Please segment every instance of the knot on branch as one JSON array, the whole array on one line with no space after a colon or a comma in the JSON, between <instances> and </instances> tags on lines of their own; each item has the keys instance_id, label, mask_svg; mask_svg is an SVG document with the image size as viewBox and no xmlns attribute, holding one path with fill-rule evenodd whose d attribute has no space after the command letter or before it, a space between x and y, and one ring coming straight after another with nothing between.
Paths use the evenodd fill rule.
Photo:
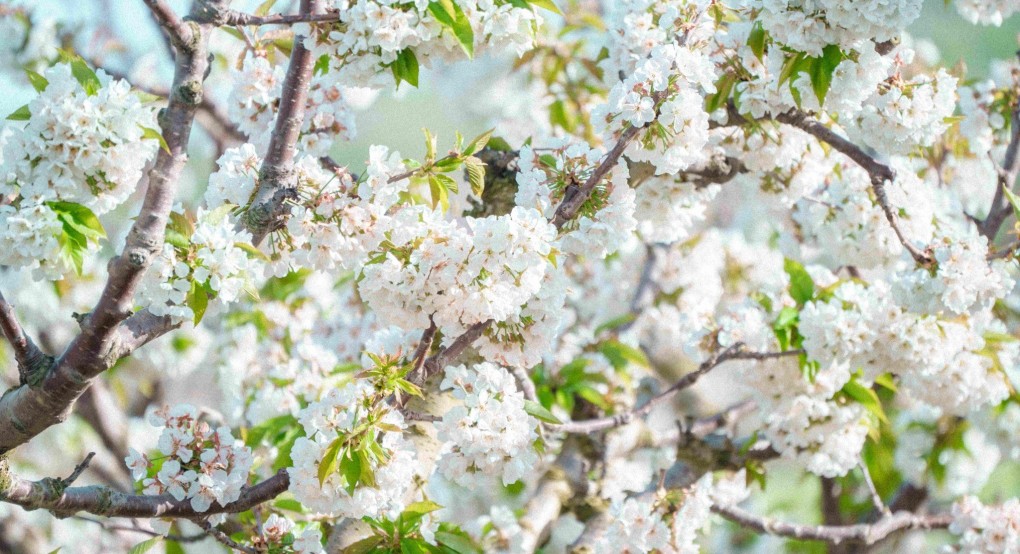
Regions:
<instances>
[{"instance_id":1,"label":"knot on branch","mask_svg":"<svg viewBox=\"0 0 1020 554\"><path fill-rule=\"evenodd\" d=\"M191 13L186 19L201 23L204 23L217 26L221 26L229 24L229 15L228 2L224 0L197 0L194 5Z\"/></svg>"},{"instance_id":2,"label":"knot on branch","mask_svg":"<svg viewBox=\"0 0 1020 554\"><path fill-rule=\"evenodd\" d=\"M202 103L203 93L203 86L201 80L195 78L193 79L188 79L175 86L173 91L173 95L175 99L184 104L192 106L197 106Z\"/></svg>"}]
</instances>

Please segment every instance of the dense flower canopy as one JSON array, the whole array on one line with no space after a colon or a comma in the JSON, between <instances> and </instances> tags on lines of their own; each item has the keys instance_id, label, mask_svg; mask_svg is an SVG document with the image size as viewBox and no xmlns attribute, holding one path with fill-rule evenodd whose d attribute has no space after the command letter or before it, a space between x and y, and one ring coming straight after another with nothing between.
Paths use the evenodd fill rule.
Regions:
<instances>
[{"instance_id":1,"label":"dense flower canopy","mask_svg":"<svg viewBox=\"0 0 1020 554\"><path fill-rule=\"evenodd\" d=\"M394 552L690 553L794 550L828 544L835 551L1020 552L1020 298L1016 293L1020 254L1020 59L1005 51L986 68L939 65L936 46L906 32L922 12L922 0L303 0L292 2L144 0L165 52L143 58L108 20L76 25L29 3L0 6L0 66L5 84L32 92L0 129L0 323L7 390L0 402L0 551L203 552L222 547L249 553ZM364 112L383 111L380 95L419 96L438 82L446 100L476 111L489 131L441 137L428 129L417 152L372 144L361 162L346 164ZM1018 0L953 0L958 15L975 26L1015 26Z\"/></svg>"}]
</instances>

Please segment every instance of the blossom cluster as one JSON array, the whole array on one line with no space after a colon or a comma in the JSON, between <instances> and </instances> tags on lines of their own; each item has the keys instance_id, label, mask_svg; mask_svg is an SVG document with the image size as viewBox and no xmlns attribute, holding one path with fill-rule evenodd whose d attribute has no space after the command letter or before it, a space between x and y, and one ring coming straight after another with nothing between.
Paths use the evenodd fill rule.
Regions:
<instances>
[{"instance_id":1,"label":"blossom cluster","mask_svg":"<svg viewBox=\"0 0 1020 554\"><path fill-rule=\"evenodd\" d=\"M466 486L486 482L486 478L499 477L503 484L509 485L524 478L539 460L533 445L538 437L535 431L538 421L525 411L523 394L519 391L512 375L497 365L485 362L469 368L463 365L447 367L440 389L452 391L452 395L462 403L448 410L436 425L438 438L445 443L436 468L446 478Z\"/></svg>"},{"instance_id":2,"label":"blossom cluster","mask_svg":"<svg viewBox=\"0 0 1020 554\"><path fill-rule=\"evenodd\" d=\"M234 85L227 105L229 117L249 139L259 151L265 151L269 144L279 109L278 100L282 93L284 74L282 66L273 64L264 56L254 55L246 58L234 77ZM304 117L297 147L305 156L319 157L327 155L334 140L349 141L355 137L356 123L348 98L353 93L328 76L314 75L308 90Z\"/></svg>"},{"instance_id":3,"label":"blossom cluster","mask_svg":"<svg viewBox=\"0 0 1020 554\"><path fill-rule=\"evenodd\" d=\"M0 255L0 264L33 269L40 278L59 279L70 270L80 269L83 255L98 250L97 239L104 235L94 215L107 212L124 202L134 190L144 167L159 146L155 140L142 140L146 129L155 127L155 108L142 103L125 80L114 80L102 70L94 73L79 60L55 65L35 80L40 93L31 102L7 118L16 120L0 137L0 195L14 201L0 206L0 240L7 246ZM97 234L83 234L77 224L87 227ZM69 236L65 236L64 226L72 226ZM20 120L26 121L23 127L17 125Z\"/></svg>"},{"instance_id":4,"label":"blossom cluster","mask_svg":"<svg viewBox=\"0 0 1020 554\"><path fill-rule=\"evenodd\" d=\"M177 500L189 499L192 508L197 512L206 512L216 501L221 507L238 499L247 480L253 461L251 452L241 441L236 441L227 427L212 428L208 423L200 420L198 409L186 403L171 407L165 407L151 413L148 418L153 426L163 428L158 440L158 450L164 457L153 458L132 449L125 461L136 480L142 480L145 494L169 494ZM148 476L157 461L161 462L155 475Z\"/></svg>"},{"instance_id":5,"label":"blossom cluster","mask_svg":"<svg viewBox=\"0 0 1020 554\"><path fill-rule=\"evenodd\" d=\"M289 489L297 500L314 512L340 517L360 518L366 516L374 518L396 518L410 502L416 474L429 474L429 469L416 464L414 446L403 437L404 421L398 412L388 411L377 420L370 420L373 388L362 379L327 392L319 401L313 402L298 413L306 435L297 439L292 452L293 466L287 469L290 479ZM336 441L349 441L360 438L358 426L369 428L367 433L379 435L372 441L371 455L358 456L367 467L360 466L359 475L374 475L368 483L361 482L362 477L351 477L346 472L331 472L320 479L322 465L330 462L324 458Z\"/></svg>"},{"instance_id":6,"label":"blossom cluster","mask_svg":"<svg viewBox=\"0 0 1020 554\"><path fill-rule=\"evenodd\" d=\"M990 552L1007 553L1016 553L1020 544L1020 500L1013 498L1008 500L999 506L985 506L976 497L966 496L952 506L953 520L949 528L952 533L960 536L959 543L953 551L965 554L974 554Z\"/></svg>"},{"instance_id":7,"label":"blossom cluster","mask_svg":"<svg viewBox=\"0 0 1020 554\"><path fill-rule=\"evenodd\" d=\"M786 0L753 0L745 3L750 7L760 10L757 15L764 28L781 42L791 48L818 56L826 45L836 44L846 48L852 47L862 40L888 41L898 37L899 33L920 15L922 0L867 0L847 3L839 0L820 0L812 2L805 2Z\"/></svg>"},{"instance_id":8,"label":"blossom cluster","mask_svg":"<svg viewBox=\"0 0 1020 554\"><path fill-rule=\"evenodd\" d=\"M139 289L138 295L155 315L168 315L179 320L200 320L209 308L224 306L238 300L244 290L262 276L262 263L251 256L243 246L252 240L249 232L237 229L235 224L228 216L229 205L213 211L199 210L193 225L181 214L176 220L182 222L164 244L161 252L154 260Z\"/></svg>"},{"instance_id":9,"label":"blossom cluster","mask_svg":"<svg viewBox=\"0 0 1020 554\"><path fill-rule=\"evenodd\" d=\"M508 50L520 55L535 44L534 26L541 22L541 16L530 6L498 0L459 0L436 4L420 1L399 4L381 0L336 0L332 3L338 10L338 24L320 25L310 30L297 28L296 32L307 37L306 44L316 57L327 55L330 63L329 72L337 79L360 86L375 86L385 81L388 67L398 66L394 73L406 68L408 72L400 77L417 85L418 65L429 67L434 60L455 60L485 50Z\"/></svg>"}]
</instances>

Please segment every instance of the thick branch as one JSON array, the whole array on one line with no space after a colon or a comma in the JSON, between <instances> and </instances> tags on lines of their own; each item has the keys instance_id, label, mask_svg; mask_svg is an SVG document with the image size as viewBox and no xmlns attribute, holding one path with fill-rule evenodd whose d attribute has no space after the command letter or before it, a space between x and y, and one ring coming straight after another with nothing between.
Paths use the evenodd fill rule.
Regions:
<instances>
[{"instance_id":1,"label":"thick branch","mask_svg":"<svg viewBox=\"0 0 1020 554\"><path fill-rule=\"evenodd\" d=\"M179 48L183 47L186 48L194 39L192 30L173 10L164 0L143 0L156 21L167 33L174 45Z\"/></svg>"},{"instance_id":2,"label":"thick branch","mask_svg":"<svg viewBox=\"0 0 1020 554\"><path fill-rule=\"evenodd\" d=\"M801 354L800 350L761 353L757 352L744 352L740 350L741 345L737 344L703 362L696 370L685 375L666 390L652 398L642 406L616 415L582 421L570 422L548 426L551 430L573 433L588 434L624 425L638 418L646 416L656 407L669 401L681 391L693 385L705 374L724 362L735 359L756 360L763 360Z\"/></svg>"},{"instance_id":3,"label":"thick branch","mask_svg":"<svg viewBox=\"0 0 1020 554\"><path fill-rule=\"evenodd\" d=\"M168 149L160 149L148 177L148 186L141 210L128 234L123 252L110 263L108 280L96 307L83 322L82 331L71 343L37 387L22 386L6 393L0 400L0 455L25 442L47 428L66 419L75 400L88 388L90 380L113 365L124 348L117 343L119 326L132 312L135 293L144 273L162 247L166 222L174 200L177 183L187 159L187 147L196 111L202 100L204 80L210 67L206 47L210 26L209 22L225 0L195 1L189 22L182 23L172 18L161 1L148 3L171 29L178 29L179 42L176 49L175 74L168 105L160 119L160 124Z\"/></svg>"},{"instance_id":4,"label":"thick branch","mask_svg":"<svg viewBox=\"0 0 1020 554\"><path fill-rule=\"evenodd\" d=\"M245 215L245 225L252 234L254 244L259 244L265 236L276 229L289 211L286 201L296 196L296 177L293 165L297 142L303 122L314 61L311 51L304 46L304 36L298 35L295 39L288 69L284 80L279 110L266 156L260 169L258 189L252 202ZM301 0L301 14L317 14L320 10L324 0Z\"/></svg>"},{"instance_id":5,"label":"thick branch","mask_svg":"<svg viewBox=\"0 0 1020 554\"><path fill-rule=\"evenodd\" d=\"M493 321L489 320L484 322L475 324L470 327L447 347L426 359L423 372L415 373L414 383L420 384L449 365L465 350L484 334Z\"/></svg>"},{"instance_id":6,"label":"thick branch","mask_svg":"<svg viewBox=\"0 0 1020 554\"><path fill-rule=\"evenodd\" d=\"M735 506L713 505L712 511L744 527L760 533L803 540L815 540L833 544L848 543L858 543L866 545L872 545L899 531L919 529L943 529L948 527L951 521L951 515L920 516L907 512L900 512L883 518L872 524L860 524L841 526L812 526L784 522L755 515Z\"/></svg>"},{"instance_id":7,"label":"thick branch","mask_svg":"<svg viewBox=\"0 0 1020 554\"><path fill-rule=\"evenodd\" d=\"M224 506L214 503L207 512L196 513L188 500L178 501L168 494L149 496L122 493L100 486L73 487L67 488L60 479L47 478L37 481L24 480L10 473L5 461L0 463L0 484L6 484L6 489L0 491L0 499L30 510L44 509L60 515L82 512L109 517L178 517L195 518L220 513L233 513L242 512L272 499L286 491L289 485L289 477L285 470L281 470L272 477L252 486L246 487L237 500Z\"/></svg>"}]
</instances>

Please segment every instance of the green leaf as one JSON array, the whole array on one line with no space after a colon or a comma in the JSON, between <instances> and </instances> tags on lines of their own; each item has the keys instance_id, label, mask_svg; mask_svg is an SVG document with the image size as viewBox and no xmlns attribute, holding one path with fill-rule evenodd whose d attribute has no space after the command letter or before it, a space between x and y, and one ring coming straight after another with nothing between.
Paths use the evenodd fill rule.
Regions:
<instances>
[{"instance_id":1,"label":"green leaf","mask_svg":"<svg viewBox=\"0 0 1020 554\"><path fill-rule=\"evenodd\" d=\"M234 242L234 246L246 252L250 258L254 258L269 262L271 258L251 244L246 242Z\"/></svg>"},{"instance_id":2,"label":"green leaf","mask_svg":"<svg viewBox=\"0 0 1020 554\"><path fill-rule=\"evenodd\" d=\"M30 119L31 115L28 104L27 104L17 109L9 115L7 116L6 120L17 121L25 121Z\"/></svg>"},{"instance_id":3,"label":"green leaf","mask_svg":"<svg viewBox=\"0 0 1020 554\"><path fill-rule=\"evenodd\" d=\"M562 423L559 419L543 406L537 402L529 400L524 400L524 408L526 412L541 421L554 424L558 424Z\"/></svg>"},{"instance_id":4,"label":"green leaf","mask_svg":"<svg viewBox=\"0 0 1020 554\"><path fill-rule=\"evenodd\" d=\"M203 284L201 284L196 281L192 281L192 286L186 298L186 305L191 308L194 314L193 324L197 326L203 318L208 306L209 297L208 292Z\"/></svg>"},{"instance_id":5,"label":"green leaf","mask_svg":"<svg viewBox=\"0 0 1020 554\"><path fill-rule=\"evenodd\" d=\"M615 369L622 369L633 363L645 367L650 367L650 363L644 353L638 349L615 340L611 340L604 343L600 346L599 350L610 362Z\"/></svg>"},{"instance_id":6,"label":"green leaf","mask_svg":"<svg viewBox=\"0 0 1020 554\"><path fill-rule=\"evenodd\" d=\"M820 105L823 105L832 81L832 77L835 70L841 61L843 56L838 46L834 45L827 45L823 50L822 57L813 59L809 75L812 86Z\"/></svg>"},{"instance_id":7,"label":"green leaf","mask_svg":"<svg viewBox=\"0 0 1020 554\"><path fill-rule=\"evenodd\" d=\"M401 538L400 543L401 548L400 551L401 554L429 554L429 550L427 548L426 543L418 539L406 538Z\"/></svg>"},{"instance_id":8,"label":"green leaf","mask_svg":"<svg viewBox=\"0 0 1020 554\"><path fill-rule=\"evenodd\" d=\"M435 534L436 541L441 545L451 550L457 554L477 554L482 551L467 537L444 531L437 531Z\"/></svg>"},{"instance_id":9,"label":"green leaf","mask_svg":"<svg viewBox=\"0 0 1020 554\"><path fill-rule=\"evenodd\" d=\"M1011 191L1009 187L1004 184L1003 189L1007 199L1012 207L1016 218L1019 223L1020 221L1020 197Z\"/></svg>"},{"instance_id":10,"label":"green leaf","mask_svg":"<svg viewBox=\"0 0 1020 554\"><path fill-rule=\"evenodd\" d=\"M440 24L452 32L469 58L473 57L473 50L474 36L470 21L459 5L451 0L439 0L429 4L428 9Z\"/></svg>"},{"instance_id":11,"label":"green leaf","mask_svg":"<svg viewBox=\"0 0 1020 554\"><path fill-rule=\"evenodd\" d=\"M593 332L593 336L598 337L601 332L618 328L635 320L636 318L635 314L631 313L628 313L618 316L597 326Z\"/></svg>"},{"instance_id":12,"label":"green leaf","mask_svg":"<svg viewBox=\"0 0 1020 554\"><path fill-rule=\"evenodd\" d=\"M130 549L129 554L144 554L150 550L158 543L163 540L163 537L155 537L142 542L135 545Z\"/></svg>"},{"instance_id":13,"label":"green leaf","mask_svg":"<svg viewBox=\"0 0 1020 554\"><path fill-rule=\"evenodd\" d=\"M70 65L72 74L83 88L88 96L93 96L100 90L101 84L97 75L88 65L82 57L72 52L62 50L60 53L60 60Z\"/></svg>"},{"instance_id":14,"label":"green leaf","mask_svg":"<svg viewBox=\"0 0 1020 554\"><path fill-rule=\"evenodd\" d=\"M432 207L440 206L444 212L448 211L449 207L448 188L440 178L441 177L447 177L443 175L430 175L428 178L432 202Z\"/></svg>"},{"instance_id":15,"label":"green leaf","mask_svg":"<svg viewBox=\"0 0 1020 554\"><path fill-rule=\"evenodd\" d=\"M485 185L485 170L486 164L478 158L473 156L468 156L464 161L465 168L467 175L467 179L471 187L472 192L477 196L481 197L484 191Z\"/></svg>"},{"instance_id":16,"label":"green leaf","mask_svg":"<svg viewBox=\"0 0 1020 554\"><path fill-rule=\"evenodd\" d=\"M266 420L250 429L245 437L245 444L251 448L260 444L264 438L268 438L271 443L283 429L289 425L298 423L296 419L292 414L286 414Z\"/></svg>"},{"instance_id":17,"label":"green leaf","mask_svg":"<svg viewBox=\"0 0 1020 554\"><path fill-rule=\"evenodd\" d=\"M25 71L28 78L33 87L36 91L41 92L45 90L49 83L47 79L40 74L36 72L26 68Z\"/></svg>"},{"instance_id":18,"label":"green leaf","mask_svg":"<svg viewBox=\"0 0 1020 554\"><path fill-rule=\"evenodd\" d=\"M756 20L751 30L747 40L747 44L752 51L759 60L763 60L765 48L766 33L761 22Z\"/></svg>"},{"instance_id":19,"label":"green leaf","mask_svg":"<svg viewBox=\"0 0 1020 554\"><path fill-rule=\"evenodd\" d=\"M885 388L894 393L897 392L898 389L890 373L885 373L875 378L874 383Z\"/></svg>"},{"instance_id":20,"label":"green leaf","mask_svg":"<svg viewBox=\"0 0 1020 554\"><path fill-rule=\"evenodd\" d=\"M383 542L383 537L377 535L373 535L357 542L347 547L344 551L347 554L367 554L377 552L377 547Z\"/></svg>"},{"instance_id":21,"label":"green leaf","mask_svg":"<svg viewBox=\"0 0 1020 554\"><path fill-rule=\"evenodd\" d=\"M490 129L471 140L463 149L462 154L466 156L472 156L484 148L489 142L491 140L494 129Z\"/></svg>"},{"instance_id":22,"label":"green leaf","mask_svg":"<svg viewBox=\"0 0 1020 554\"><path fill-rule=\"evenodd\" d=\"M550 11L559 15L563 15L563 13L560 9L552 0L527 0L529 4Z\"/></svg>"},{"instance_id":23,"label":"green leaf","mask_svg":"<svg viewBox=\"0 0 1020 554\"><path fill-rule=\"evenodd\" d=\"M329 446L325 452L319 466L318 473L318 478L321 486L329 475L333 474L337 468L337 458L344 442L341 438L336 438Z\"/></svg>"},{"instance_id":24,"label":"green leaf","mask_svg":"<svg viewBox=\"0 0 1020 554\"><path fill-rule=\"evenodd\" d=\"M94 240L106 238L106 232L98 218L90 209L80 204L60 201L50 201L45 204L54 211L65 226L65 230L69 227L86 238Z\"/></svg>"},{"instance_id":25,"label":"green leaf","mask_svg":"<svg viewBox=\"0 0 1020 554\"><path fill-rule=\"evenodd\" d=\"M418 87L419 67L418 61L412 49L408 47L400 51L395 61L390 64L391 72L392 70L397 86L403 81L408 83L415 87Z\"/></svg>"},{"instance_id":26,"label":"green leaf","mask_svg":"<svg viewBox=\"0 0 1020 554\"><path fill-rule=\"evenodd\" d=\"M348 494L353 494L358 485L364 470L362 463L362 453L354 451L348 451L339 464L339 468L346 482L346 487ZM322 478L321 467L320 468L320 482Z\"/></svg>"},{"instance_id":27,"label":"green leaf","mask_svg":"<svg viewBox=\"0 0 1020 554\"><path fill-rule=\"evenodd\" d=\"M273 462L272 469L276 471L293 465L291 454L294 445L297 439L303 435L303 429L299 426L294 426L286 434L279 447L279 453L277 457Z\"/></svg>"},{"instance_id":28,"label":"green leaf","mask_svg":"<svg viewBox=\"0 0 1020 554\"><path fill-rule=\"evenodd\" d=\"M268 14L276 2L278 0L265 0L255 9L255 14L260 16L264 16Z\"/></svg>"},{"instance_id":29,"label":"green leaf","mask_svg":"<svg viewBox=\"0 0 1020 554\"><path fill-rule=\"evenodd\" d=\"M873 389L862 384L853 377L842 389L842 393L861 404L863 408L874 415L883 423L889 424L889 422L877 394Z\"/></svg>"},{"instance_id":30,"label":"green leaf","mask_svg":"<svg viewBox=\"0 0 1020 554\"><path fill-rule=\"evenodd\" d=\"M143 131L142 139L144 140L148 139L157 140L162 150L169 154L171 153L169 146L162 134L157 130L139 125Z\"/></svg>"},{"instance_id":31,"label":"green leaf","mask_svg":"<svg viewBox=\"0 0 1020 554\"><path fill-rule=\"evenodd\" d=\"M167 540L165 543L166 554L187 554L183 547L177 541Z\"/></svg>"},{"instance_id":32,"label":"green leaf","mask_svg":"<svg viewBox=\"0 0 1020 554\"><path fill-rule=\"evenodd\" d=\"M812 279L802 264L787 257L784 261L784 271L790 276L790 295L797 303L799 307L810 301L814 294L814 284Z\"/></svg>"},{"instance_id":33,"label":"green leaf","mask_svg":"<svg viewBox=\"0 0 1020 554\"><path fill-rule=\"evenodd\" d=\"M407 506L403 512L404 514L408 514L414 516L421 516L433 512L442 508L442 506L430 500L425 500L423 501L415 502Z\"/></svg>"}]
</instances>

